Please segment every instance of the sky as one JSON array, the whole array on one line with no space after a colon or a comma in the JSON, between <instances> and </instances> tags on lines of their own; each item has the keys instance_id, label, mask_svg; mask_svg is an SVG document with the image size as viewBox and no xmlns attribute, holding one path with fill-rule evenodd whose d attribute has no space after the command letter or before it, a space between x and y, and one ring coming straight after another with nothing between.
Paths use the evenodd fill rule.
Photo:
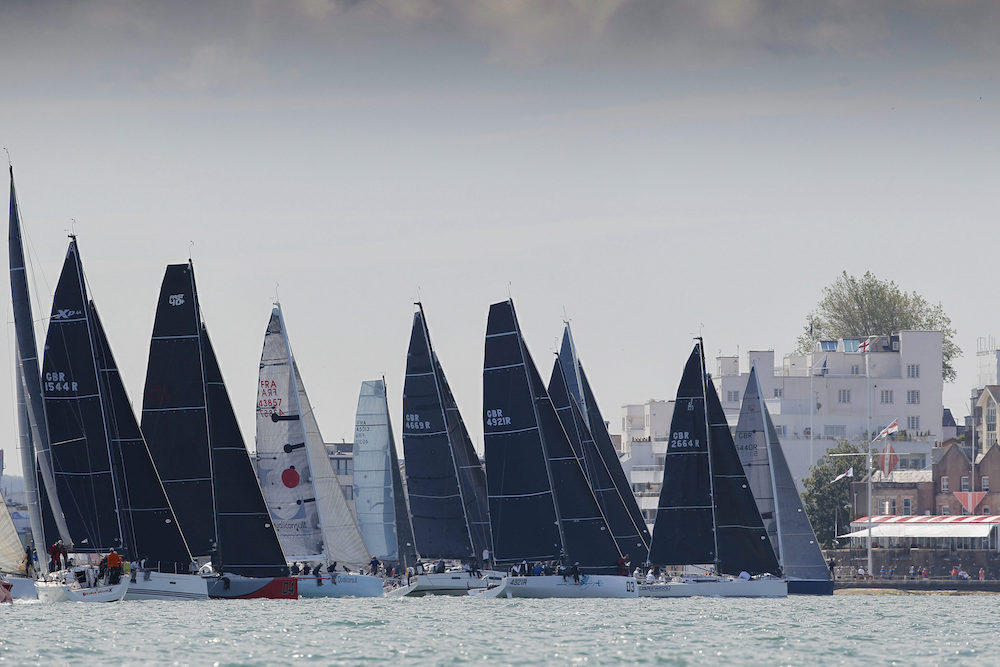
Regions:
<instances>
[{"instance_id":1,"label":"sky","mask_svg":"<svg viewBox=\"0 0 1000 667\"><path fill-rule=\"evenodd\" d=\"M991 305L1000 139L1000 4L989 1L686 1L371 0L91 1L7 0L0 4L0 144L10 151L37 286L40 341L71 228L77 233L88 282L134 405L140 407L151 328L164 266L193 258L202 308L245 438L252 447L258 363L273 299L282 302L291 343L326 441L351 440L360 382L385 375L398 447L402 386L414 299L422 300L435 347L477 446L481 448L483 338L489 304L512 296L533 357L545 378L566 316L604 417L620 430L620 405L673 396L694 335L703 334L710 354L774 348L777 358L792 351L810 310L841 272L877 274L944 306L959 334L958 380L945 388L945 404L962 416L975 377L976 338L1000 334L1000 313ZM12 325L7 322L6 382L0 382L1 437L9 473L17 474Z\"/></svg>"}]
</instances>

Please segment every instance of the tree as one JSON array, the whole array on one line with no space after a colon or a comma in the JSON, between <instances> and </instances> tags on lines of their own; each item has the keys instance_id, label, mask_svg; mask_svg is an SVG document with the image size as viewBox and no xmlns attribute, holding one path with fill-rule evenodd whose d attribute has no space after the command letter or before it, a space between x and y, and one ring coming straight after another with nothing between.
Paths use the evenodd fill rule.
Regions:
<instances>
[{"instance_id":1,"label":"tree","mask_svg":"<svg viewBox=\"0 0 1000 667\"><path fill-rule=\"evenodd\" d=\"M798 351L803 354L812 350L813 341L818 339L833 340L844 338L865 338L869 336L888 335L904 330L941 330L943 335L943 377L946 382L955 381L956 373L951 362L963 353L954 341L956 333L941 304L930 304L919 293L902 291L895 282L879 279L869 271L859 278L844 271L836 281L823 289L823 295L815 310L809 313L803 334L798 338Z\"/></svg>"},{"instance_id":2,"label":"tree","mask_svg":"<svg viewBox=\"0 0 1000 667\"><path fill-rule=\"evenodd\" d=\"M803 497L805 511L820 544L824 548L831 548L838 525L842 530L849 525L849 514L844 507L850 504L850 483L853 478L845 478L833 483L833 480L853 467L856 474L854 478L859 480L867 466L863 456L832 456L826 455L817 465L810 467L810 475L802 481L805 489ZM846 454L863 452L858 446L846 441L842 441L835 447L829 450L826 454Z\"/></svg>"}]
</instances>

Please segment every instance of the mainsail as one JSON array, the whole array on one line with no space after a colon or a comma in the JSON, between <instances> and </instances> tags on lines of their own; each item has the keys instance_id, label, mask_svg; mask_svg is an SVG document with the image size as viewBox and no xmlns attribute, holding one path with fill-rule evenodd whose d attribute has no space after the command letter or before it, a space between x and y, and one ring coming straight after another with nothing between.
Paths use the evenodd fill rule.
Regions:
<instances>
[{"instance_id":1,"label":"mainsail","mask_svg":"<svg viewBox=\"0 0 1000 667\"><path fill-rule=\"evenodd\" d=\"M569 393L578 404L594 443L592 449L585 449L585 471L624 555L628 553L631 563L645 563L647 558L650 540L649 530L639 508L629 481L626 476L576 349L569 323L566 322L560 352L558 356ZM628 517L621 517L622 507Z\"/></svg>"},{"instance_id":2,"label":"mainsail","mask_svg":"<svg viewBox=\"0 0 1000 667\"><path fill-rule=\"evenodd\" d=\"M418 303L419 308L414 317L408 352L403 397L403 443L408 495L417 550L422 557L467 559L480 557L482 551L492 547L485 475L438 359L432 348L422 307Z\"/></svg>"},{"instance_id":3,"label":"mainsail","mask_svg":"<svg viewBox=\"0 0 1000 667\"><path fill-rule=\"evenodd\" d=\"M354 443L354 497L359 526L368 550L380 559L407 564L414 563L412 531L402 488L398 462L395 452L384 380L363 381L358 402Z\"/></svg>"},{"instance_id":4,"label":"mainsail","mask_svg":"<svg viewBox=\"0 0 1000 667\"><path fill-rule=\"evenodd\" d=\"M776 573L780 571L743 469L714 386L707 378L700 339L687 362L678 390L670 431L663 481L652 538L650 561L661 565L714 564L718 573L735 574L744 570L753 574Z\"/></svg>"},{"instance_id":5,"label":"mainsail","mask_svg":"<svg viewBox=\"0 0 1000 667\"><path fill-rule=\"evenodd\" d=\"M213 349L201 318L192 263L167 266L161 288L151 342L143 404L142 429L170 500L176 511L193 555L212 558L217 571L254 577L287 576L288 570L230 402Z\"/></svg>"},{"instance_id":6,"label":"mainsail","mask_svg":"<svg viewBox=\"0 0 1000 667\"><path fill-rule=\"evenodd\" d=\"M104 329L93 301L88 297L76 238L72 236L57 286L45 345L43 394L52 444L52 463L58 493L77 552L105 552L115 547L127 559L145 558L165 571L186 571L191 558L135 418Z\"/></svg>"},{"instance_id":7,"label":"mainsail","mask_svg":"<svg viewBox=\"0 0 1000 667\"><path fill-rule=\"evenodd\" d=\"M768 535L782 570L787 577L814 580L829 580L829 571L795 485L772 421L764 403L756 368L752 368L749 377L736 430L736 446Z\"/></svg>"},{"instance_id":8,"label":"mainsail","mask_svg":"<svg viewBox=\"0 0 1000 667\"><path fill-rule=\"evenodd\" d=\"M17 376L19 396L23 394L25 409L23 415L19 413L19 424L22 464L28 501L30 526L36 547L45 551L50 540L61 539L68 545L73 543L55 491L55 480L52 470L50 443L44 410L35 332L22 239L22 232L14 182L12 165L10 171L9 248L9 266L16 344L16 357L19 369ZM45 559L41 557L40 567L46 571ZM49 522L43 521L43 515L49 518Z\"/></svg>"},{"instance_id":9,"label":"mainsail","mask_svg":"<svg viewBox=\"0 0 1000 667\"><path fill-rule=\"evenodd\" d=\"M277 532L286 558L296 561L324 560L359 567L367 561L367 553L349 506L326 451L290 346L280 304L275 304L266 332L260 365L256 419L257 429L257 472L268 509L275 520Z\"/></svg>"},{"instance_id":10,"label":"mainsail","mask_svg":"<svg viewBox=\"0 0 1000 667\"><path fill-rule=\"evenodd\" d=\"M614 573L616 563L621 555L569 439L523 341L512 302L506 301L491 305L486 333L484 371L484 406L487 481L490 494L490 516L497 562L510 562L560 559L579 563L582 570L595 573Z\"/></svg>"}]
</instances>

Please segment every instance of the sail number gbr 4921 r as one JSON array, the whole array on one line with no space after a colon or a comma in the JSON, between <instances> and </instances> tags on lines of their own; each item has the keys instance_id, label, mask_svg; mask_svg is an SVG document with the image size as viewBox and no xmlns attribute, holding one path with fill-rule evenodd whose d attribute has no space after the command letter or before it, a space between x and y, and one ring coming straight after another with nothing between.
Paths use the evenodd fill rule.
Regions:
<instances>
[{"instance_id":1,"label":"sail number gbr 4921 r","mask_svg":"<svg viewBox=\"0 0 1000 667\"><path fill-rule=\"evenodd\" d=\"M484 411L486 412L485 425L488 427L492 427L509 426L511 423L511 418L504 415L502 409L491 409Z\"/></svg>"}]
</instances>

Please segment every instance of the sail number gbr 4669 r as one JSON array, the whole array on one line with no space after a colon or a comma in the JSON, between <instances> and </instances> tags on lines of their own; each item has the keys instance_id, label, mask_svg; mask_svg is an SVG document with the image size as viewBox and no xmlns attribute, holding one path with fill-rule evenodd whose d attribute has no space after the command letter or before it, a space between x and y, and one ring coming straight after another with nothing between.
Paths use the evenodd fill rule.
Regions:
<instances>
[{"instance_id":1,"label":"sail number gbr 4669 r","mask_svg":"<svg viewBox=\"0 0 1000 667\"><path fill-rule=\"evenodd\" d=\"M699 438L691 439L689 436L689 432L679 432L673 432L669 445L671 449L698 448L699 446Z\"/></svg>"}]
</instances>

